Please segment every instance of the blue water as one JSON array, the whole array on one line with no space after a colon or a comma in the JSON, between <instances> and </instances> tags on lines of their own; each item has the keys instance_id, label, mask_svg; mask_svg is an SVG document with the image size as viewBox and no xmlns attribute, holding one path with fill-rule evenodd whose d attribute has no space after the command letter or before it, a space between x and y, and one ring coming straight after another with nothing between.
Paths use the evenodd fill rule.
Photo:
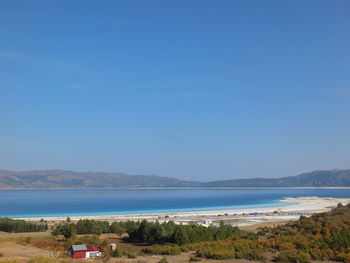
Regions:
<instances>
[{"instance_id":1,"label":"blue water","mask_svg":"<svg viewBox=\"0 0 350 263\"><path fill-rule=\"evenodd\" d=\"M225 209L230 208L280 206L278 200L288 197L314 196L325 197L350 198L350 189L292 189L226 190L194 190L189 190L0 190L0 217L34 217L57 216L92 215L127 214L196 210Z\"/></svg>"}]
</instances>

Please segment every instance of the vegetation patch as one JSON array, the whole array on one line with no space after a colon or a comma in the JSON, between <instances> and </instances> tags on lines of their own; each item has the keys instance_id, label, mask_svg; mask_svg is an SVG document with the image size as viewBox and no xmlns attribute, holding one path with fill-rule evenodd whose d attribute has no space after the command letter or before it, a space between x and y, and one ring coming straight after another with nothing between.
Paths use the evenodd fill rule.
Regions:
<instances>
[{"instance_id":1,"label":"vegetation patch","mask_svg":"<svg viewBox=\"0 0 350 263\"><path fill-rule=\"evenodd\" d=\"M220 240L232 237L238 236L241 232L238 228L222 223L218 226L213 226L205 227L197 224L183 225L177 225L173 222L155 223L144 220L140 222L129 221L125 222L114 222L111 224L106 221L100 221L84 219L78 221L76 224L71 222L65 222L60 224L55 227L52 233L54 235L62 235L68 239L73 237L77 234L92 234L99 235L103 233L115 233L119 235L127 232L130 241L138 241L153 244L157 244L172 243L180 245L199 242Z\"/></svg>"},{"instance_id":2,"label":"vegetation patch","mask_svg":"<svg viewBox=\"0 0 350 263\"><path fill-rule=\"evenodd\" d=\"M12 232L16 233L23 232L35 232L46 231L48 230L48 226L46 222L41 222L35 223L37 222L31 222L23 220L12 219L8 218L0 218L0 231L7 232Z\"/></svg>"},{"instance_id":3,"label":"vegetation patch","mask_svg":"<svg viewBox=\"0 0 350 263\"><path fill-rule=\"evenodd\" d=\"M285 250L277 254L277 255L275 258L276 261L281 262L304 263L309 263L313 260L312 259L309 253L303 251L295 250L297 249L293 249L291 250Z\"/></svg>"}]
</instances>

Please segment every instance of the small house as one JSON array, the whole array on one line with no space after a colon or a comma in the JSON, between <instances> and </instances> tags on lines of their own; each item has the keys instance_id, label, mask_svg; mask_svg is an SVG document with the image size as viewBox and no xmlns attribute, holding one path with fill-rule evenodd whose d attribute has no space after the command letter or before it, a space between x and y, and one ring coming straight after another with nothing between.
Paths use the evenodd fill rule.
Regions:
<instances>
[{"instance_id":1,"label":"small house","mask_svg":"<svg viewBox=\"0 0 350 263\"><path fill-rule=\"evenodd\" d=\"M95 246L87 246L84 244L80 244L82 245L72 245L72 246L69 251L70 256L74 258L80 259L84 258L88 258L101 257L102 254L99 247Z\"/></svg>"},{"instance_id":2,"label":"small house","mask_svg":"<svg viewBox=\"0 0 350 263\"><path fill-rule=\"evenodd\" d=\"M87 249L86 254L86 258L88 258L101 257L102 253L100 252L100 248L96 246L88 246Z\"/></svg>"},{"instance_id":3,"label":"small house","mask_svg":"<svg viewBox=\"0 0 350 263\"><path fill-rule=\"evenodd\" d=\"M115 243L111 243L110 245L110 249L111 251L115 251L117 248L117 244Z\"/></svg>"}]
</instances>

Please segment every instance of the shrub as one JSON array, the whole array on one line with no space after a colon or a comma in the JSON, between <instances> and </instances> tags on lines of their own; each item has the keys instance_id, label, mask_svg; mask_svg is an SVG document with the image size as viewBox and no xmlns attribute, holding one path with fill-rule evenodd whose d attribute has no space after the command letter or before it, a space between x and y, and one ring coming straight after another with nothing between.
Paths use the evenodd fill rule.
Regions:
<instances>
[{"instance_id":1,"label":"shrub","mask_svg":"<svg viewBox=\"0 0 350 263\"><path fill-rule=\"evenodd\" d=\"M201 259L195 256L191 256L189 259L190 262L196 262L201 261Z\"/></svg>"},{"instance_id":2,"label":"shrub","mask_svg":"<svg viewBox=\"0 0 350 263\"><path fill-rule=\"evenodd\" d=\"M279 250L288 250L295 249L296 247L293 243L289 242L282 242L279 246Z\"/></svg>"},{"instance_id":3,"label":"shrub","mask_svg":"<svg viewBox=\"0 0 350 263\"><path fill-rule=\"evenodd\" d=\"M28 244L31 243L32 239L31 237L30 237L26 237L24 241L26 241L24 242Z\"/></svg>"},{"instance_id":4,"label":"shrub","mask_svg":"<svg viewBox=\"0 0 350 263\"><path fill-rule=\"evenodd\" d=\"M197 251L196 256L201 257L203 257L209 259L219 259L217 260L224 259L230 259L235 258L235 254L234 250L230 249L222 249L208 248L204 248Z\"/></svg>"},{"instance_id":5,"label":"shrub","mask_svg":"<svg viewBox=\"0 0 350 263\"><path fill-rule=\"evenodd\" d=\"M244 259L260 261L265 261L266 259L266 258L261 250L256 248L255 249L247 248L243 250L236 251L236 254L235 258L240 259Z\"/></svg>"},{"instance_id":6,"label":"shrub","mask_svg":"<svg viewBox=\"0 0 350 263\"><path fill-rule=\"evenodd\" d=\"M311 248L313 249L308 249L308 251L313 260L318 260L322 261L335 258L334 257L334 252L330 249L325 249Z\"/></svg>"},{"instance_id":7,"label":"shrub","mask_svg":"<svg viewBox=\"0 0 350 263\"><path fill-rule=\"evenodd\" d=\"M110 251L110 255L111 257L115 257L119 258L123 256L123 254L122 250L118 249L117 249Z\"/></svg>"},{"instance_id":8,"label":"shrub","mask_svg":"<svg viewBox=\"0 0 350 263\"><path fill-rule=\"evenodd\" d=\"M162 257L159 261L159 263L168 263L167 259L165 258L167 257Z\"/></svg>"},{"instance_id":9,"label":"shrub","mask_svg":"<svg viewBox=\"0 0 350 263\"><path fill-rule=\"evenodd\" d=\"M127 254L127 257L131 259L137 258L136 254L131 252Z\"/></svg>"},{"instance_id":10,"label":"shrub","mask_svg":"<svg viewBox=\"0 0 350 263\"><path fill-rule=\"evenodd\" d=\"M0 257L3 257L4 256L0 251Z\"/></svg>"},{"instance_id":11,"label":"shrub","mask_svg":"<svg viewBox=\"0 0 350 263\"><path fill-rule=\"evenodd\" d=\"M294 249L290 250L286 250L279 253L275 258L276 261L278 262L282 262L301 263L309 263L313 260L312 259L309 253L301 251Z\"/></svg>"},{"instance_id":12,"label":"shrub","mask_svg":"<svg viewBox=\"0 0 350 263\"><path fill-rule=\"evenodd\" d=\"M336 260L339 261L347 263L350 263L350 252L348 253L340 253L336 256Z\"/></svg>"}]
</instances>

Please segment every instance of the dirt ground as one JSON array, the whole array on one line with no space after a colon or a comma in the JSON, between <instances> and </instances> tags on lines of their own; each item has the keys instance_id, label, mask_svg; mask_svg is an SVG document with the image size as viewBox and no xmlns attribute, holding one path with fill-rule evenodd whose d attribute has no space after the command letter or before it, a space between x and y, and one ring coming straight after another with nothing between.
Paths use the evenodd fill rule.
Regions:
<instances>
[{"instance_id":1,"label":"dirt ground","mask_svg":"<svg viewBox=\"0 0 350 263\"><path fill-rule=\"evenodd\" d=\"M289 222L265 222L267 223L263 223L254 225L241 226L239 227L240 229L255 232L259 230L257 229L264 227L270 227L268 228L276 227L285 224Z\"/></svg>"}]
</instances>

